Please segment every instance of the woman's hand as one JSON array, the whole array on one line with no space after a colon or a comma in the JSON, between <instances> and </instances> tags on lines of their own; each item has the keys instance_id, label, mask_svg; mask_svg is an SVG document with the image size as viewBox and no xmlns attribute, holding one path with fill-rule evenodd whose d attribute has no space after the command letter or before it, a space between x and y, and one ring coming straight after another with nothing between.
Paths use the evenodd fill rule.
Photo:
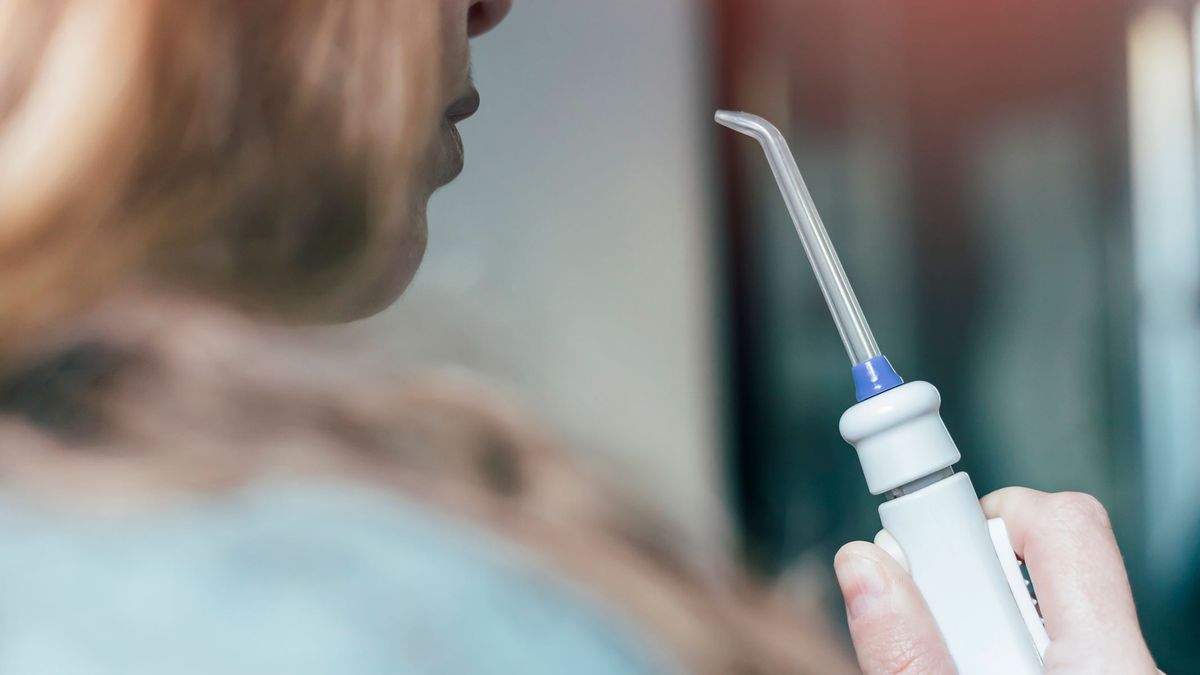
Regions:
<instances>
[{"instance_id":1,"label":"woman's hand","mask_svg":"<svg viewBox=\"0 0 1200 675\"><path fill-rule=\"evenodd\" d=\"M1049 494L1022 488L1005 488L981 500L987 516L1004 518L1018 556L1026 562L1052 642L1044 656L1047 674L1084 673L1154 674L1158 672L1140 631L1126 571L1105 510L1094 497L1077 493ZM909 575L885 551L870 543L854 542L842 547L835 559L835 568L846 603L850 630L860 665L866 675L949 675L956 671L933 619Z\"/></svg>"}]
</instances>

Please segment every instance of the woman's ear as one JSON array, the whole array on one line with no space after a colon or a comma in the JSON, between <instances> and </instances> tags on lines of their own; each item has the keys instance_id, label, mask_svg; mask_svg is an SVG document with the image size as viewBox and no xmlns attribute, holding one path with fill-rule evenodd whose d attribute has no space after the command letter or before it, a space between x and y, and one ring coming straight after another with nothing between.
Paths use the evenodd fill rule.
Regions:
<instances>
[{"instance_id":1,"label":"woman's ear","mask_svg":"<svg viewBox=\"0 0 1200 675\"><path fill-rule=\"evenodd\" d=\"M76 198L72 191L86 187L89 193L103 192L122 176L137 144L121 142L129 136L144 132L146 89L140 85L146 69L150 3L142 1L72 0L62 5L52 22L40 57L29 61L35 65L23 93L0 123L0 249L34 234L43 215ZM30 5L44 0L0 0L0 38L6 42L15 34L31 28L18 19L31 15Z\"/></svg>"}]
</instances>

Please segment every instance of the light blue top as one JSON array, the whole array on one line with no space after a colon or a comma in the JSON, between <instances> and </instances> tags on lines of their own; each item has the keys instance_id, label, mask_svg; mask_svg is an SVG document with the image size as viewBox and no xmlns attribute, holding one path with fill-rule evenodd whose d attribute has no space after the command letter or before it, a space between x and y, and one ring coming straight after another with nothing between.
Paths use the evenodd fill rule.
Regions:
<instances>
[{"instance_id":1,"label":"light blue top","mask_svg":"<svg viewBox=\"0 0 1200 675\"><path fill-rule=\"evenodd\" d=\"M7 675L321 674L458 675L636 675L675 672L655 650L582 590L551 575L526 556L458 522L381 492L338 484L272 484L218 500L190 502L142 516L109 517L55 514L12 496L0 496L0 673Z\"/></svg>"}]
</instances>

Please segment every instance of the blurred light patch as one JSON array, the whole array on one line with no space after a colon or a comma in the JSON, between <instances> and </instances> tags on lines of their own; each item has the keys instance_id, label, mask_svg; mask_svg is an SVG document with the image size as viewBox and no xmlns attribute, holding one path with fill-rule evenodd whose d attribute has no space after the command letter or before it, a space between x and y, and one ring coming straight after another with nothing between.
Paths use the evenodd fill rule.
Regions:
<instances>
[{"instance_id":1,"label":"blurred light patch","mask_svg":"<svg viewBox=\"0 0 1200 675\"><path fill-rule=\"evenodd\" d=\"M1197 320L1200 271L1200 240L1197 235L1195 58L1190 34L1197 22L1170 6L1152 6L1142 11L1131 24L1128 36L1128 60L1135 279L1139 308L1137 329L1141 367L1147 562L1160 590L1170 588L1187 574L1188 542L1180 533L1194 532L1200 512L1200 493L1193 484L1200 473L1200 453L1194 452L1200 430L1200 324Z\"/></svg>"}]
</instances>

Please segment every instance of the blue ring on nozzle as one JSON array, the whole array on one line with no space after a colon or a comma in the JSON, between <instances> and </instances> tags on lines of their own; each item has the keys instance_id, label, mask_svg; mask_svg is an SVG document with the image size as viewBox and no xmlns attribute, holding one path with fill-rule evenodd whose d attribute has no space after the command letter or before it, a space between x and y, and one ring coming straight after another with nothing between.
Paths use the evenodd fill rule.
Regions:
<instances>
[{"instance_id":1,"label":"blue ring on nozzle","mask_svg":"<svg viewBox=\"0 0 1200 675\"><path fill-rule=\"evenodd\" d=\"M904 380L898 375L885 356L879 355L861 363L854 365L852 371L856 392L856 399L860 402L903 384Z\"/></svg>"}]
</instances>

